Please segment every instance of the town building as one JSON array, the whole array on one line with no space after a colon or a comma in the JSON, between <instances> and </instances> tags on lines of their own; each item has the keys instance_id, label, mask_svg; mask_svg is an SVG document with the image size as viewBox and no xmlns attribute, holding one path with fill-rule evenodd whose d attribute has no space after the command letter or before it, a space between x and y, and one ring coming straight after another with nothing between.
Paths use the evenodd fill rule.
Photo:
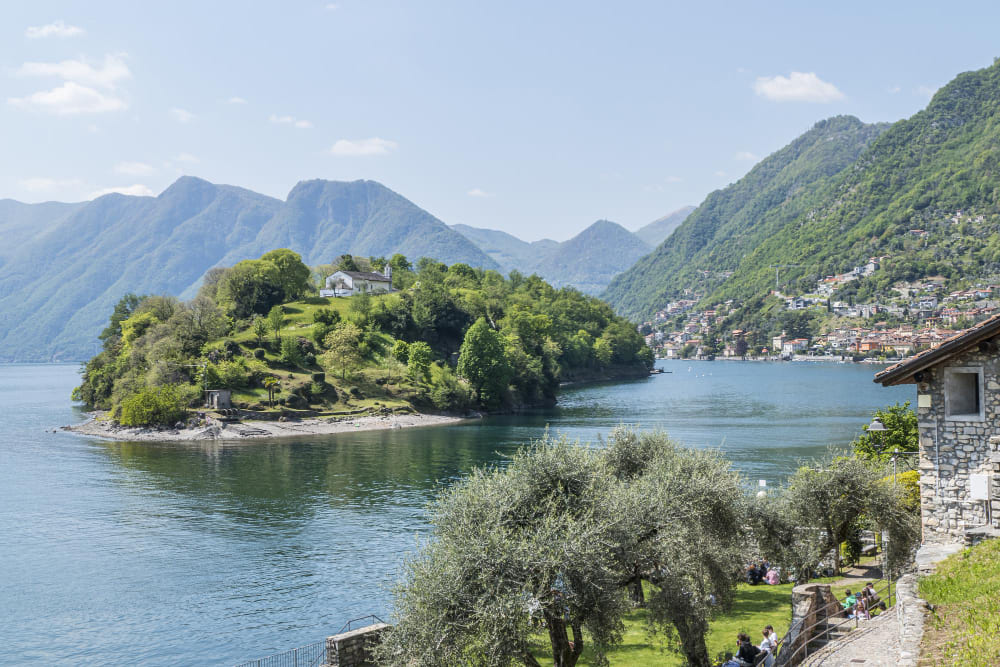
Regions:
<instances>
[{"instance_id":1,"label":"town building","mask_svg":"<svg viewBox=\"0 0 1000 667\"><path fill-rule=\"evenodd\" d=\"M917 410L919 433L919 458L921 513L924 541L969 541L976 535L1000 535L1000 318L999 314L875 375L875 381L885 386L913 383L917 386Z\"/></svg>"}]
</instances>

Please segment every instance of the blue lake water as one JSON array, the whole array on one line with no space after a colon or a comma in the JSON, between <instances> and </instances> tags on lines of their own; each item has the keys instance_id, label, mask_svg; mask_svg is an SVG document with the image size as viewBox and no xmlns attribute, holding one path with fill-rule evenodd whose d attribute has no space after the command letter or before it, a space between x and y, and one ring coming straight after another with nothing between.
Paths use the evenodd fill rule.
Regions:
<instances>
[{"instance_id":1,"label":"blue lake water","mask_svg":"<svg viewBox=\"0 0 1000 667\"><path fill-rule=\"evenodd\" d=\"M425 527L424 507L436 490L477 466L496 462L546 429L595 444L619 422L663 430L691 446L720 448L750 480L779 484L800 462L825 455L828 447L844 448L878 407L915 398L912 387L883 388L871 382L876 367L847 364L719 362L659 362L669 373L634 382L566 388L556 409L444 427L234 443L164 444L107 442L51 430L85 418L67 399L77 379L76 365L0 365L0 411L7 436L0 444L0 567L0 664L228 665L322 639L356 616L388 613L391 597L388 590L400 562Z\"/></svg>"}]
</instances>

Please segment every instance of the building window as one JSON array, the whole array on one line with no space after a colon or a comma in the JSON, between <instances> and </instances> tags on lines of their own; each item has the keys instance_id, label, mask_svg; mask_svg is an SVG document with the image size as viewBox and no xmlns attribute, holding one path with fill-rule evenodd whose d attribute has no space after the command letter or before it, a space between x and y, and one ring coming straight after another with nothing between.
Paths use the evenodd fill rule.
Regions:
<instances>
[{"instance_id":1,"label":"building window","mask_svg":"<svg viewBox=\"0 0 1000 667\"><path fill-rule=\"evenodd\" d=\"M979 420L984 418L983 401L983 386L982 368L948 368L945 374L945 397L946 417L958 420Z\"/></svg>"}]
</instances>

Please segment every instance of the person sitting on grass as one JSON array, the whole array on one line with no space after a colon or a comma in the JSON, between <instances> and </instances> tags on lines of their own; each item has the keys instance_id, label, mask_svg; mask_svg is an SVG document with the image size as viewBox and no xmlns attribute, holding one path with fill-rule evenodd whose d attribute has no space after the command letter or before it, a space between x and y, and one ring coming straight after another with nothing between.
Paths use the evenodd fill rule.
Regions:
<instances>
[{"instance_id":1,"label":"person sitting on grass","mask_svg":"<svg viewBox=\"0 0 1000 667\"><path fill-rule=\"evenodd\" d=\"M768 570L766 575L765 580L768 585L778 585L780 582L780 577L779 573L776 568L773 567Z\"/></svg>"}]
</instances>

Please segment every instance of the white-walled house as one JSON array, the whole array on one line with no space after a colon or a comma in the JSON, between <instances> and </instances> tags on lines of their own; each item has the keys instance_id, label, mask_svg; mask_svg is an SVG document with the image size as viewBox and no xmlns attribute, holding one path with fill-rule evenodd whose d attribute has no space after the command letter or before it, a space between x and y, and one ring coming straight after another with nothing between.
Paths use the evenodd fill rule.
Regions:
<instances>
[{"instance_id":1,"label":"white-walled house","mask_svg":"<svg viewBox=\"0 0 1000 667\"><path fill-rule=\"evenodd\" d=\"M384 273L355 271L343 271L339 270L326 278L325 288L320 290L320 297L333 297L350 296L366 292L370 294L391 292L391 267L387 264Z\"/></svg>"}]
</instances>

